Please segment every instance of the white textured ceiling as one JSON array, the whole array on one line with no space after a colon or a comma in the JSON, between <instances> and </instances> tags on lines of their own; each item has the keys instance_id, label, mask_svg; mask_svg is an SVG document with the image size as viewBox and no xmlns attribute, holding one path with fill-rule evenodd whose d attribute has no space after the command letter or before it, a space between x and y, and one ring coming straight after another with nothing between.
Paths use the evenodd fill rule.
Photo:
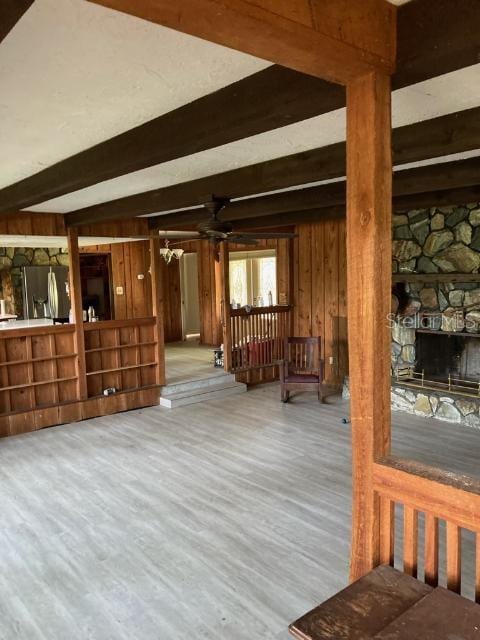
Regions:
<instances>
[{"instance_id":1,"label":"white textured ceiling","mask_svg":"<svg viewBox=\"0 0 480 640\"><path fill-rule=\"evenodd\" d=\"M80 0L37 0L0 46L0 147L3 153L0 168L0 188L32 174L62 159L269 66L267 62ZM345 109L331 113L104 182L30 208L35 211L66 212L117 198L214 174L219 172L345 140ZM393 126L400 126L480 105L480 64L395 92L393 99ZM403 4L403 0L391 0L395 4Z\"/></svg>"},{"instance_id":2,"label":"white textured ceiling","mask_svg":"<svg viewBox=\"0 0 480 640\"><path fill-rule=\"evenodd\" d=\"M0 187L13 183L71 155L269 66L268 62L81 0L36 0L0 45L0 146L1 150Z\"/></svg>"},{"instance_id":3,"label":"white textured ceiling","mask_svg":"<svg viewBox=\"0 0 480 640\"><path fill-rule=\"evenodd\" d=\"M248 138L116 178L41 204L28 209L35 211L65 212L117 198L198 178L262 161L334 143L345 139L345 108L333 112ZM401 126L480 105L480 64L393 92L393 126Z\"/></svg>"}]
</instances>

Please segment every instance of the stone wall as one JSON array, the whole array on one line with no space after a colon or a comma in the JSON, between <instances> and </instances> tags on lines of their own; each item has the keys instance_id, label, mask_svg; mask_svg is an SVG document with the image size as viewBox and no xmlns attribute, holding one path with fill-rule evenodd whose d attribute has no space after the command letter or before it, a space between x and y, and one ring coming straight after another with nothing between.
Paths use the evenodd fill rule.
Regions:
<instances>
[{"instance_id":1,"label":"stone wall","mask_svg":"<svg viewBox=\"0 0 480 640\"><path fill-rule=\"evenodd\" d=\"M392 410L403 411L425 417L432 417L446 422L459 423L472 427L480 428L480 399L460 396L452 394L447 396L444 392L439 392L422 389L418 389L407 387L394 383L391 392Z\"/></svg>"},{"instance_id":2,"label":"stone wall","mask_svg":"<svg viewBox=\"0 0 480 640\"><path fill-rule=\"evenodd\" d=\"M424 389L418 389L405 386L400 383L393 383L391 390L391 406L393 411L401 411L423 417L432 417L442 421L460 424L480 429L480 398L468 397L463 397L455 394L447 395L443 392ZM343 399L350 399L349 381L347 376L344 382L342 394Z\"/></svg>"},{"instance_id":3,"label":"stone wall","mask_svg":"<svg viewBox=\"0 0 480 640\"><path fill-rule=\"evenodd\" d=\"M393 216L393 273L406 272L427 273L450 272L473 273L478 272L480 265L480 203L473 203L462 206L435 208L424 210L416 210ZM433 303L431 299L426 294L425 301L430 307Z\"/></svg>"},{"instance_id":4,"label":"stone wall","mask_svg":"<svg viewBox=\"0 0 480 640\"><path fill-rule=\"evenodd\" d=\"M392 267L393 273L478 273L480 269L480 203L472 203L466 205L410 211L393 216L393 256ZM409 299L409 305L414 312L413 316L392 319L392 367L394 371L398 368L415 364L415 332L413 326L427 326L427 328L465 330L475 333L480 333L480 273L479 282L455 283L425 283L417 282L405 283L405 292ZM429 315L420 325L419 319L424 313Z\"/></svg>"},{"instance_id":5,"label":"stone wall","mask_svg":"<svg viewBox=\"0 0 480 640\"><path fill-rule=\"evenodd\" d=\"M7 313L13 313L20 317L23 317L22 275L21 267L26 266L69 266L69 259L67 250L62 248L41 248L5 247L0 249L0 298L6 299L6 309Z\"/></svg>"},{"instance_id":6,"label":"stone wall","mask_svg":"<svg viewBox=\"0 0 480 640\"><path fill-rule=\"evenodd\" d=\"M393 273L461 273L474 274L480 271L480 203L473 203L464 205L410 211L393 216ZM407 308L405 313L391 318L392 338L391 349L392 373L406 367L414 367L416 362L415 344L417 327L480 333L480 273L478 282L457 283L407 282L403 285ZM392 386L392 409L480 428L480 399L410 387L394 382Z\"/></svg>"}]
</instances>

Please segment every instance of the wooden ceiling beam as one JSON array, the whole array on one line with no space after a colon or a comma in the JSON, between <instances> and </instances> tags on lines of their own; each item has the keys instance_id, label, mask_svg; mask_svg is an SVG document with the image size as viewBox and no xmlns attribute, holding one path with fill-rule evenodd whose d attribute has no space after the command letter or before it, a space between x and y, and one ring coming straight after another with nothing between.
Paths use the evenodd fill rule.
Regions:
<instances>
[{"instance_id":1,"label":"wooden ceiling beam","mask_svg":"<svg viewBox=\"0 0 480 640\"><path fill-rule=\"evenodd\" d=\"M401 7L398 13L397 34L397 65L398 71L396 81L400 75L402 86L408 86L425 80L425 69L434 77L479 63L480 59L480 3L476 0L412 0Z\"/></svg>"},{"instance_id":2,"label":"wooden ceiling beam","mask_svg":"<svg viewBox=\"0 0 480 640\"><path fill-rule=\"evenodd\" d=\"M345 204L331 207L321 208L317 207L309 210L295 211L273 215L256 217L254 220L250 219L231 220L236 230L264 229L318 222L328 220L333 220L345 218L346 212ZM393 201L393 213L400 213L415 209L424 209L432 207L443 207L480 201L480 184L475 186L441 190L404 196L394 196Z\"/></svg>"},{"instance_id":3,"label":"wooden ceiling beam","mask_svg":"<svg viewBox=\"0 0 480 640\"><path fill-rule=\"evenodd\" d=\"M345 91L341 86L274 65L220 90L61 161L27 178L0 190L0 213L16 211L113 178L277 128L345 107ZM442 0L442 31L437 26L437 3L414 0L398 9L398 37L399 59L398 68L392 80L394 90L479 62L480 3L475 0ZM432 64L432 55L443 62ZM134 217L126 212L118 217ZM416 25L421 22L422 33ZM454 43L453 54L449 43Z\"/></svg>"},{"instance_id":4,"label":"wooden ceiling beam","mask_svg":"<svg viewBox=\"0 0 480 640\"><path fill-rule=\"evenodd\" d=\"M6 37L20 19L33 3L34 0L1 0L0 5L0 42Z\"/></svg>"},{"instance_id":5,"label":"wooden ceiling beam","mask_svg":"<svg viewBox=\"0 0 480 640\"><path fill-rule=\"evenodd\" d=\"M212 194L237 198L317 181L328 180L345 176L346 164L345 142L335 144L255 164L207 177L126 197L85 208L65 215L67 224L73 226L92 223L97 220L122 219L164 211L196 206L208 201ZM393 129L393 158L396 165L472 150L480 148L480 107L479 107Z\"/></svg>"},{"instance_id":6,"label":"wooden ceiling beam","mask_svg":"<svg viewBox=\"0 0 480 640\"><path fill-rule=\"evenodd\" d=\"M256 0L252 2L247 0L161 0L89 0L95 3L225 46L322 79L345 85L354 78L375 69L391 75L395 69L396 49L396 8L384 0L351 0L344 2L329 0L313 3L309 0Z\"/></svg>"},{"instance_id":7,"label":"wooden ceiling beam","mask_svg":"<svg viewBox=\"0 0 480 640\"><path fill-rule=\"evenodd\" d=\"M110 179L242 139L340 108L345 105L345 91L343 87L276 66L263 70L136 127L55 164L33 175L0 190L0 213L25 208Z\"/></svg>"},{"instance_id":8,"label":"wooden ceiling beam","mask_svg":"<svg viewBox=\"0 0 480 640\"><path fill-rule=\"evenodd\" d=\"M328 184L236 201L227 206L220 214L220 219L230 221L249 220L282 214L341 206L345 206L346 190L346 181L342 181ZM402 197L411 196L412 208L415 208L415 195L476 186L480 184L480 156L469 159L429 165L395 172L393 179L393 197ZM208 215L204 208L200 207L190 211L168 214L148 218L150 228L170 229L174 228L189 227L205 220Z\"/></svg>"}]
</instances>

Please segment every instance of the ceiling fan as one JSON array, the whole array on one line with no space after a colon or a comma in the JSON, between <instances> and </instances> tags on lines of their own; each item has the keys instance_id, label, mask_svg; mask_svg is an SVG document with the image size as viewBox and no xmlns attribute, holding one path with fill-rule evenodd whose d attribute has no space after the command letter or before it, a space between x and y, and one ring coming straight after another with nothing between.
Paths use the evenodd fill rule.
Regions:
<instances>
[{"instance_id":1,"label":"ceiling fan","mask_svg":"<svg viewBox=\"0 0 480 640\"><path fill-rule=\"evenodd\" d=\"M257 245L259 240L270 239L287 239L297 237L297 234L285 232L234 232L234 226L231 222L219 220L218 215L228 204L231 201L227 198L212 197L212 200L203 205L209 214L209 218L205 221L197 224L197 231L188 232L182 231L178 232L172 231L165 232L159 231L161 238L164 232L167 240L179 240L174 245L193 240L207 240L215 244L222 242L227 242L253 246Z\"/></svg>"}]
</instances>

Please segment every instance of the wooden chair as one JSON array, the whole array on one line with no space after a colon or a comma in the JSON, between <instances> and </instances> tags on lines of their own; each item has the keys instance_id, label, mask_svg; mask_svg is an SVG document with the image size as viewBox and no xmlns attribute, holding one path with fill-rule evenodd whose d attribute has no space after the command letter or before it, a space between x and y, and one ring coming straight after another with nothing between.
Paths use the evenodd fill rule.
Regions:
<instances>
[{"instance_id":1,"label":"wooden chair","mask_svg":"<svg viewBox=\"0 0 480 640\"><path fill-rule=\"evenodd\" d=\"M323 394L322 385L324 368L321 356L321 337L286 337L284 344L284 358L280 363L281 400L285 403L289 401L290 390L312 390L317 391L319 401L323 402Z\"/></svg>"}]
</instances>

